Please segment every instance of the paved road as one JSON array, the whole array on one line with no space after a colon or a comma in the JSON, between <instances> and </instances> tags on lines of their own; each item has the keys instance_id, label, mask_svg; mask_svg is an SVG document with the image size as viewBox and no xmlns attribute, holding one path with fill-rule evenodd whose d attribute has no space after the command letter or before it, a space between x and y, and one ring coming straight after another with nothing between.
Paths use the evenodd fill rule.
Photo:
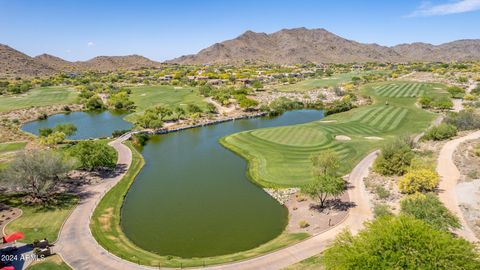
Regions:
<instances>
[{"instance_id":1,"label":"paved road","mask_svg":"<svg viewBox=\"0 0 480 270\"><path fill-rule=\"evenodd\" d=\"M102 247L100 247L93 237L90 231L89 226L91 215L97 204L106 192L120 180L124 175L131 163L132 158L132 154L129 148L121 143L128 138L128 136L122 136L109 144L115 148L118 153L117 168L123 168L122 172L114 177L105 179L102 183L94 186L87 186L81 193L81 198L78 205L64 224L54 248L55 252L60 254L64 260L66 262L75 269L145 269L145 268L126 262L108 254Z\"/></svg>"},{"instance_id":2,"label":"paved road","mask_svg":"<svg viewBox=\"0 0 480 270\"><path fill-rule=\"evenodd\" d=\"M439 185L439 191L440 189L439 197L446 207L458 217L461 223L462 228L456 231L459 235L472 242L479 241L465 220L462 212L459 206L456 191L455 193L455 188L460 177L460 173L453 161L453 153L461 143L470 140L480 138L480 131L477 131L466 136L447 142L442 148L439 154L437 166L437 171L441 178Z\"/></svg>"},{"instance_id":3,"label":"paved road","mask_svg":"<svg viewBox=\"0 0 480 270\"><path fill-rule=\"evenodd\" d=\"M292 246L255 258L229 264L202 268L215 270L220 269L279 269L287 266L322 252L341 230L348 227L354 234L363 227L363 222L373 217L369 204L369 199L363 183L363 178L368 175L371 166L378 152L373 152L363 159L354 169L349 177L350 187L348 191L351 201L357 205L351 209L347 218L344 222L328 231ZM89 231L89 223L92 212L103 195L107 191L122 178L123 173L113 178L107 179L101 184L85 188L85 192L91 192L90 196L81 199L79 204L65 223L55 248L56 252L60 254L67 263L75 269L101 269L105 270L124 269L154 269L134 264L120 259L106 252L95 240ZM119 164L128 167L131 162L132 155L128 147L121 143L125 138L120 138L110 144L118 151Z\"/></svg>"}]
</instances>

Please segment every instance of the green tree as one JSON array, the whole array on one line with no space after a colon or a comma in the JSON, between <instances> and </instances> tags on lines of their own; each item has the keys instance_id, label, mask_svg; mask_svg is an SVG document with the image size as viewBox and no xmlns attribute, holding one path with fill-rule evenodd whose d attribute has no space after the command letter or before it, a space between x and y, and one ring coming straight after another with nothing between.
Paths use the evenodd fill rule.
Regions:
<instances>
[{"instance_id":1,"label":"green tree","mask_svg":"<svg viewBox=\"0 0 480 270\"><path fill-rule=\"evenodd\" d=\"M79 168L88 170L92 170L106 168L110 169L115 168L117 159L117 154L115 150L111 147L104 143L96 141L82 141L69 149L69 154L78 161Z\"/></svg>"},{"instance_id":2,"label":"green tree","mask_svg":"<svg viewBox=\"0 0 480 270\"><path fill-rule=\"evenodd\" d=\"M201 113L202 111L200 107L198 105L194 104L188 104L187 110L191 113Z\"/></svg>"},{"instance_id":3,"label":"green tree","mask_svg":"<svg viewBox=\"0 0 480 270\"><path fill-rule=\"evenodd\" d=\"M375 171L383 175L403 175L407 170L414 156L410 146L403 138L399 138L391 142L387 143L382 146L380 155L376 159L373 167Z\"/></svg>"},{"instance_id":4,"label":"green tree","mask_svg":"<svg viewBox=\"0 0 480 270\"><path fill-rule=\"evenodd\" d=\"M407 215L410 215L420 220L421 220L435 228L440 230L449 231L449 229L457 228L461 227L458 218L447 209L434 193L429 193L425 194L419 193L414 193L416 194L409 195L403 198L400 203L401 207L401 212Z\"/></svg>"},{"instance_id":5,"label":"green tree","mask_svg":"<svg viewBox=\"0 0 480 270\"><path fill-rule=\"evenodd\" d=\"M339 234L331 247L324 252L322 262L325 268L334 270L367 269L480 269L480 258L473 245L462 238L458 238L447 232L437 230L420 220L407 216L402 215L398 217L383 216L365 224L365 229L354 236L348 231Z\"/></svg>"},{"instance_id":6,"label":"green tree","mask_svg":"<svg viewBox=\"0 0 480 270\"><path fill-rule=\"evenodd\" d=\"M463 98L463 97L465 94L465 90L463 88L456 86L450 86L452 87L448 87L447 91L448 91L450 95L454 98Z\"/></svg>"},{"instance_id":7,"label":"green tree","mask_svg":"<svg viewBox=\"0 0 480 270\"><path fill-rule=\"evenodd\" d=\"M422 138L426 140L430 140L439 141L448 139L457 135L457 128L454 126L449 124L443 123L439 124L441 125L430 127Z\"/></svg>"},{"instance_id":8,"label":"green tree","mask_svg":"<svg viewBox=\"0 0 480 270\"><path fill-rule=\"evenodd\" d=\"M56 132L61 132L65 134L65 136L72 136L76 133L77 129L77 127L72 123L65 123L63 124L59 124L54 127L53 131Z\"/></svg>"},{"instance_id":9,"label":"green tree","mask_svg":"<svg viewBox=\"0 0 480 270\"><path fill-rule=\"evenodd\" d=\"M72 162L64 159L59 154L49 150L34 150L32 151L24 151L17 154L7 168L3 172L0 179L5 185L25 192L34 199L34 202L46 202L50 200L54 194L58 191L58 187L65 178L67 172L71 170L72 166Z\"/></svg>"},{"instance_id":10,"label":"green tree","mask_svg":"<svg viewBox=\"0 0 480 270\"><path fill-rule=\"evenodd\" d=\"M98 95L94 95L87 99L85 106L88 110L96 110L103 109L104 107L104 105L101 99Z\"/></svg>"},{"instance_id":11,"label":"green tree","mask_svg":"<svg viewBox=\"0 0 480 270\"><path fill-rule=\"evenodd\" d=\"M65 139L65 133L57 131L54 131L46 137L40 137L39 140L40 143L46 145L53 146L62 143Z\"/></svg>"},{"instance_id":12,"label":"green tree","mask_svg":"<svg viewBox=\"0 0 480 270\"><path fill-rule=\"evenodd\" d=\"M130 100L128 94L123 91L118 93L110 95L109 100L108 98L107 104L111 107L115 109L122 110L131 110L135 108L134 103L134 102Z\"/></svg>"},{"instance_id":13,"label":"green tree","mask_svg":"<svg viewBox=\"0 0 480 270\"><path fill-rule=\"evenodd\" d=\"M320 203L320 208L324 208L325 203L329 196L338 197L345 191L345 181L336 174L339 167L339 157L334 151L326 151L325 152L317 156L312 157L314 181L302 187L302 192L313 198L317 198Z\"/></svg>"},{"instance_id":14,"label":"green tree","mask_svg":"<svg viewBox=\"0 0 480 270\"><path fill-rule=\"evenodd\" d=\"M38 130L40 138L41 137L46 137L50 135L52 132L53 134L53 130L54 129L46 127L48 128L39 128Z\"/></svg>"}]
</instances>

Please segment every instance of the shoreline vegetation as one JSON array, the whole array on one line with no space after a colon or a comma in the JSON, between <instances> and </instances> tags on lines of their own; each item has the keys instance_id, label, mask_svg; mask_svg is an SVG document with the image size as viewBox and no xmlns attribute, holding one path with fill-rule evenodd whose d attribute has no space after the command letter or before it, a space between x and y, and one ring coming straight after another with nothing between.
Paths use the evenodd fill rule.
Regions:
<instances>
[{"instance_id":1,"label":"shoreline vegetation","mask_svg":"<svg viewBox=\"0 0 480 270\"><path fill-rule=\"evenodd\" d=\"M109 252L118 257L139 264L158 267L187 267L213 265L242 260L262 255L299 242L309 237L309 234L303 233L288 233L284 232L274 239L253 249L232 254L212 257L198 258L182 258L174 256L162 255L157 254L142 249L138 247L125 236L120 225L121 209L124 198L128 191L136 176L140 171L144 164L144 160L139 151L135 148L131 142L126 142L132 153L132 163L127 173L121 181L108 192L105 195L99 203L92 216L90 227L92 234L99 244Z\"/></svg>"}]
</instances>

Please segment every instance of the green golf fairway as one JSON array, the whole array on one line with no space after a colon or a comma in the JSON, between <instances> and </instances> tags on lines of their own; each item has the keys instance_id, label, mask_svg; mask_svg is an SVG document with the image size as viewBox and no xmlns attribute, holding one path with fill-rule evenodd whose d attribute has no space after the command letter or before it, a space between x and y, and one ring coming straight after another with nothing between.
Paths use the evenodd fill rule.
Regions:
<instances>
[{"instance_id":1,"label":"green golf fairway","mask_svg":"<svg viewBox=\"0 0 480 270\"><path fill-rule=\"evenodd\" d=\"M285 187L302 185L312 180L312 170L311 156L319 154L327 149L331 149L338 153L341 159L341 172L347 174L355 164L369 152L377 148L384 142L398 136L416 134L427 128L435 117L435 114L419 108L415 105L416 98L421 94L447 95L445 85L437 84L398 81L370 84L365 86L361 89L361 93L372 97L375 102L371 105L357 108L350 111L331 115L321 120L299 125L269 128L241 132L222 138L223 145L247 159L249 163L249 171L251 178L262 186ZM351 140L338 140L334 138L339 135L347 136Z\"/></svg>"}]
</instances>

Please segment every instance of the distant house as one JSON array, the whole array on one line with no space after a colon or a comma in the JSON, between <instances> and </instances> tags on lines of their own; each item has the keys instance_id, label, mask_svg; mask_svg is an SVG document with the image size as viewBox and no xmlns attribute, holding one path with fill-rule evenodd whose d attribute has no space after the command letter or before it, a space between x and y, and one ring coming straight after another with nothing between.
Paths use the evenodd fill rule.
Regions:
<instances>
[{"instance_id":1,"label":"distant house","mask_svg":"<svg viewBox=\"0 0 480 270\"><path fill-rule=\"evenodd\" d=\"M207 83L211 85L219 85L223 84L223 81L220 79L211 79L207 80Z\"/></svg>"},{"instance_id":2,"label":"distant house","mask_svg":"<svg viewBox=\"0 0 480 270\"><path fill-rule=\"evenodd\" d=\"M359 64L354 64L356 65L352 65L351 70L354 71L359 71L364 69L364 66Z\"/></svg>"},{"instance_id":3,"label":"distant house","mask_svg":"<svg viewBox=\"0 0 480 270\"><path fill-rule=\"evenodd\" d=\"M166 75L158 78L160 79L158 80L163 81L170 81L172 80L174 76L172 75Z\"/></svg>"},{"instance_id":4,"label":"distant house","mask_svg":"<svg viewBox=\"0 0 480 270\"><path fill-rule=\"evenodd\" d=\"M237 79L237 81L243 83L245 85L247 85L253 82L254 80L250 78L239 78L241 79Z\"/></svg>"},{"instance_id":5,"label":"distant house","mask_svg":"<svg viewBox=\"0 0 480 270\"><path fill-rule=\"evenodd\" d=\"M208 80L208 76L196 76L195 79L196 81L207 80Z\"/></svg>"}]
</instances>

